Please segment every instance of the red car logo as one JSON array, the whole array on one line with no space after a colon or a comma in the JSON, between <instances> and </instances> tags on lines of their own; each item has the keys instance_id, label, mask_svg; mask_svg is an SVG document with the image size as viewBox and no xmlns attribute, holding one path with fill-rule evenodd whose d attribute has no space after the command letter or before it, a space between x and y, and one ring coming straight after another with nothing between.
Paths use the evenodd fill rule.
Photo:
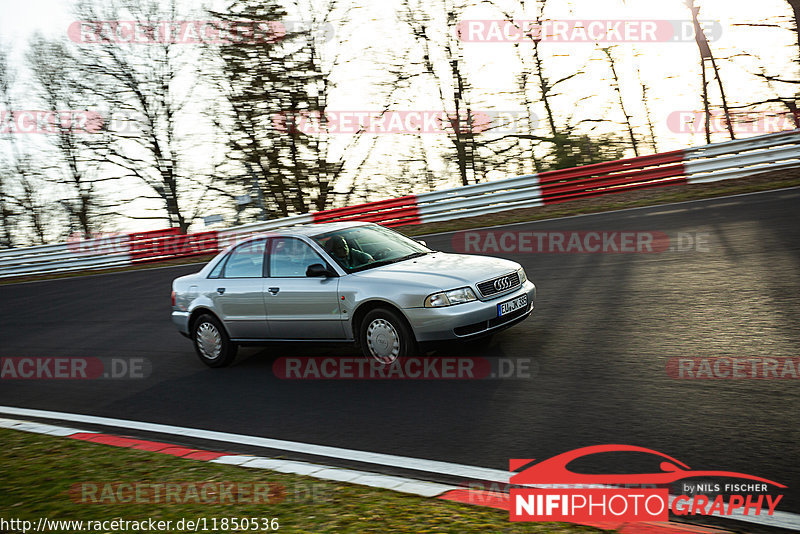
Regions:
<instances>
[{"instance_id":1,"label":"red car logo","mask_svg":"<svg viewBox=\"0 0 800 534\"><path fill-rule=\"evenodd\" d=\"M510 477L510 483L514 485L559 484L668 484L682 479L694 477L725 477L747 479L770 484L782 488L787 487L771 480L736 472L693 470L683 463L663 453L650 449L635 446L610 444L585 447L566 452L535 464ZM604 452L641 452L656 455L668 460L660 463L661 472L637 474L586 474L576 473L567 469L567 465L578 458ZM520 466L530 463L533 459L527 460L511 460L510 467L512 472Z\"/></svg>"}]
</instances>

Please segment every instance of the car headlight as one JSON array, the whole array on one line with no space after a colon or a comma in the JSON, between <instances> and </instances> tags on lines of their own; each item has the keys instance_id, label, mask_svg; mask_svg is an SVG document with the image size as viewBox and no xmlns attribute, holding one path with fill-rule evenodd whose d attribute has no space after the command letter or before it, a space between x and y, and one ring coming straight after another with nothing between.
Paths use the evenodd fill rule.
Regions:
<instances>
[{"instance_id":1,"label":"car headlight","mask_svg":"<svg viewBox=\"0 0 800 534\"><path fill-rule=\"evenodd\" d=\"M524 284L527 280L527 277L523 267L517 270L518 277L519 275L520 284Z\"/></svg>"},{"instance_id":2,"label":"car headlight","mask_svg":"<svg viewBox=\"0 0 800 534\"><path fill-rule=\"evenodd\" d=\"M466 287L456 289L437 293L430 295L425 299L424 304L425 307L440 307L447 306L469 302L477 300L477 298L471 288Z\"/></svg>"}]
</instances>

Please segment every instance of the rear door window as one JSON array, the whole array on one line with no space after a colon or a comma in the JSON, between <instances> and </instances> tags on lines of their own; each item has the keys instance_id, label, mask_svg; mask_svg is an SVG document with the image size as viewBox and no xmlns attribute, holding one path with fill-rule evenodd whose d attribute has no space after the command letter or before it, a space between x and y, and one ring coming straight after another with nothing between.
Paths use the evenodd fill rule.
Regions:
<instances>
[{"instance_id":1,"label":"rear door window","mask_svg":"<svg viewBox=\"0 0 800 534\"><path fill-rule=\"evenodd\" d=\"M263 277L264 271L265 240L260 240L242 244L231 252L224 266L224 278L256 278Z\"/></svg>"}]
</instances>

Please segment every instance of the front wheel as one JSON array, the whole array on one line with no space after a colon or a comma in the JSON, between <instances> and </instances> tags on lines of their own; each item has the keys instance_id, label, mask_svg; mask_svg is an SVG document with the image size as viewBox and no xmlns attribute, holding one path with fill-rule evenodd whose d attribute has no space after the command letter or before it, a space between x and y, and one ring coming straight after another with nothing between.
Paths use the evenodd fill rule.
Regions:
<instances>
[{"instance_id":1,"label":"front wheel","mask_svg":"<svg viewBox=\"0 0 800 534\"><path fill-rule=\"evenodd\" d=\"M413 356L416 352L416 341L410 327L395 312L382 308L378 308L367 313L361 324L359 339L359 344L365 356L374 359L383 364L391 364L399 358Z\"/></svg>"},{"instance_id":2,"label":"front wheel","mask_svg":"<svg viewBox=\"0 0 800 534\"><path fill-rule=\"evenodd\" d=\"M215 317L206 314L199 317L193 325L192 333L195 349L201 361L210 367L223 367L231 364L235 359L238 347L235 343L231 342L221 323Z\"/></svg>"}]
</instances>

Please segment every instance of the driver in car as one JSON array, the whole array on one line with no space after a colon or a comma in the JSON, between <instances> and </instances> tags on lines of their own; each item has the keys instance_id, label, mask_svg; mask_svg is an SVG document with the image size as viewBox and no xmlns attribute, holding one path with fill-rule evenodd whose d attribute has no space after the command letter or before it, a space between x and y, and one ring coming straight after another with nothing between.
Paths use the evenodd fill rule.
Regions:
<instances>
[{"instance_id":1,"label":"driver in car","mask_svg":"<svg viewBox=\"0 0 800 534\"><path fill-rule=\"evenodd\" d=\"M343 267L350 268L358 267L375 261L371 255L362 251L355 249L349 247L346 240L342 236L336 235L331 237L327 245L328 249Z\"/></svg>"}]
</instances>

